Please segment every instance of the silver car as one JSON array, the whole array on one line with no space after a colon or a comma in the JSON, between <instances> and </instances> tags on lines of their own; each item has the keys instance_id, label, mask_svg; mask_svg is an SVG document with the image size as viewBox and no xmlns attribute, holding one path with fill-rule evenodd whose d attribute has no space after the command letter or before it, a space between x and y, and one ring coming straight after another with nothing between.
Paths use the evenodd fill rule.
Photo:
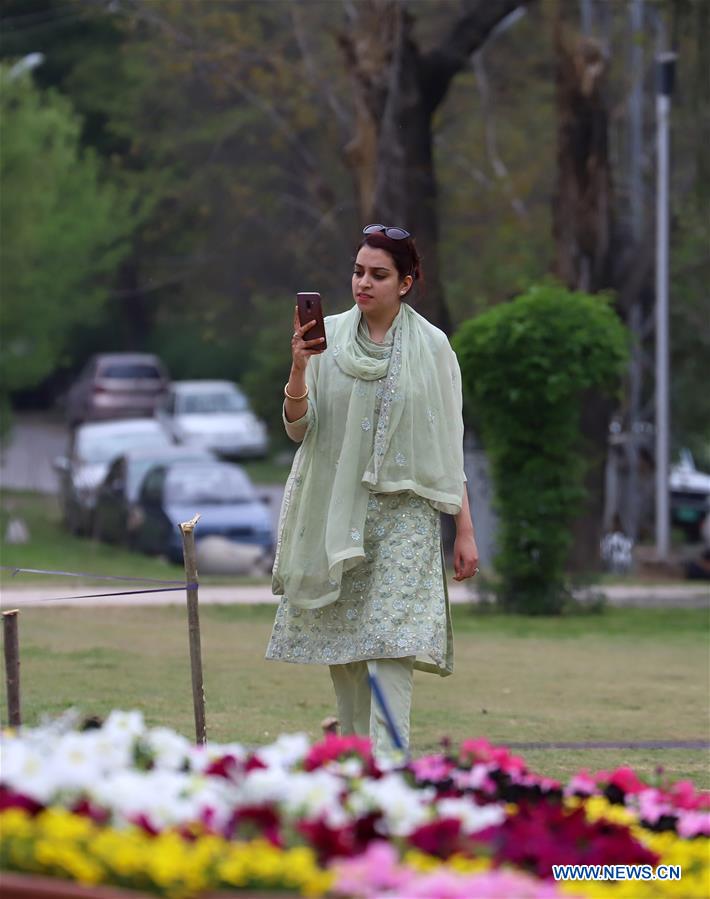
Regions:
<instances>
[{"instance_id":1,"label":"silver car","mask_svg":"<svg viewBox=\"0 0 710 899\"><path fill-rule=\"evenodd\" d=\"M157 420L140 418L111 422L89 423L80 426L71 432L67 455L55 459L54 467L59 477L59 492L64 522L70 531L78 534L91 532L98 491L113 459L130 449L141 447L168 447L173 445L172 439Z\"/></svg>"},{"instance_id":2,"label":"silver car","mask_svg":"<svg viewBox=\"0 0 710 899\"><path fill-rule=\"evenodd\" d=\"M169 382L167 371L158 357L151 354L123 353L97 354L91 358L68 393L66 415L71 428L83 422L139 416L152 416L158 403L164 398Z\"/></svg>"},{"instance_id":3,"label":"silver car","mask_svg":"<svg viewBox=\"0 0 710 899\"><path fill-rule=\"evenodd\" d=\"M255 458L267 456L269 444L266 426L252 411L247 398L238 385L230 381L208 380L174 381L170 386L166 399L158 408L156 415L173 436L178 443L210 450L226 458Z\"/></svg>"}]
</instances>

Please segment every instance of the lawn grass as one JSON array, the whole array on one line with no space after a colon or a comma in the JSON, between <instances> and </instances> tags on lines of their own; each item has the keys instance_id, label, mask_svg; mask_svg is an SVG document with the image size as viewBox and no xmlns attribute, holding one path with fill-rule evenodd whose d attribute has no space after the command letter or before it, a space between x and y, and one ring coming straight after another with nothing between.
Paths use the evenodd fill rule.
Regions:
<instances>
[{"instance_id":1,"label":"lawn grass","mask_svg":"<svg viewBox=\"0 0 710 899\"><path fill-rule=\"evenodd\" d=\"M554 619L526 619L472 612L459 606L453 610L456 639L456 672L452 678L416 674L412 740L415 753L434 750L444 735L456 741L477 735L498 743L525 742L623 740L695 740L708 738L708 611L696 609L613 609L602 615ZM192 736L193 726L185 611L181 606L154 608L34 608L21 610L20 631L24 722L35 725L44 712L56 713L73 704L86 713L104 714L113 707L140 708L151 724L164 724ZM322 667L270 663L262 659L275 611L271 607L203 606L201 616L208 732L211 739L261 743L284 731L304 730L313 738L320 735L320 721L335 710L328 672ZM629 764L651 779L660 764L670 778L690 777L701 787L710 787L708 756L702 751L668 750L539 750L522 752L534 770L563 779L582 766L597 769Z\"/></svg>"},{"instance_id":2,"label":"lawn grass","mask_svg":"<svg viewBox=\"0 0 710 899\"><path fill-rule=\"evenodd\" d=\"M59 501L56 496L25 491L2 491L0 495L0 565L11 566L126 576L139 578L178 579L184 577L184 568L165 559L132 552L122 547L103 543L87 537L78 537L69 533L62 524ZM27 524L31 539L25 544L8 545L5 541L7 523L11 516L18 516ZM28 583L56 582L57 578L26 574L14 578L11 572L0 571L0 586L21 586ZM203 583L227 583L241 584L270 583L269 578L219 577L210 576L201 579ZM91 578L85 578L83 584L92 584Z\"/></svg>"}]
</instances>

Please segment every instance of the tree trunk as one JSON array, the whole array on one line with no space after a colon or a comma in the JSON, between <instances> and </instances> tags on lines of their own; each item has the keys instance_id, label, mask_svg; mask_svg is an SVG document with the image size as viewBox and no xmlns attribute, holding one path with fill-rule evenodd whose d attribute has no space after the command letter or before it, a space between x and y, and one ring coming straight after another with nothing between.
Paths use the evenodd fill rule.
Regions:
<instances>
[{"instance_id":1,"label":"tree trunk","mask_svg":"<svg viewBox=\"0 0 710 899\"><path fill-rule=\"evenodd\" d=\"M437 107L445 97L452 78L468 64L471 54L480 48L497 25L526 0L469 0L439 48L422 55L412 36L413 19L402 0L361 0L348 6L350 27L339 38L352 83L356 117L354 137L345 149L346 158L353 172L362 221L403 225L415 235L422 258L426 285L414 302L419 311L448 334L452 324L439 274L437 185L434 166L432 120Z\"/></svg>"},{"instance_id":2,"label":"tree trunk","mask_svg":"<svg viewBox=\"0 0 710 899\"><path fill-rule=\"evenodd\" d=\"M611 254L612 216L612 181L608 148L608 106L604 88L606 65L601 48L593 39L575 37L558 21L556 25L558 130L557 183L554 205L553 231L555 240L554 273L571 289L594 293L613 287L613 274ZM584 510L573 526L574 541L569 560L569 567L575 571L593 570L599 566L599 544L603 519L604 481L609 422L614 406L614 402L596 391L591 391L583 398L580 426L584 452L588 460L585 484L588 492Z\"/></svg>"}]
</instances>

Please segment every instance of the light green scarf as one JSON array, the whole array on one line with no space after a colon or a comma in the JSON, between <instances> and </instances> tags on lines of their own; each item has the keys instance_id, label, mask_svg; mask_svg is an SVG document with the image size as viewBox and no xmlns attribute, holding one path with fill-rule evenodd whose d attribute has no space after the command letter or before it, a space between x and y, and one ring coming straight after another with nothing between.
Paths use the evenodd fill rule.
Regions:
<instances>
[{"instance_id":1,"label":"light green scarf","mask_svg":"<svg viewBox=\"0 0 710 899\"><path fill-rule=\"evenodd\" d=\"M347 312L326 318L327 351L310 359L306 374L309 393L306 434L296 454L285 490L279 525L279 539L273 571L273 593L287 596L292 605L311 609L328 605L339 598L342 574L364 560L363 537L369 494L413 491L444 513L456 514L460 511L464 486L461 378L458 362L445 334L403 302L392 329L394 336L391 346L374 344L363 332L357 305ZM379 418L375 419L376 398L381 400Z\"/></svg>"}]
</instances>

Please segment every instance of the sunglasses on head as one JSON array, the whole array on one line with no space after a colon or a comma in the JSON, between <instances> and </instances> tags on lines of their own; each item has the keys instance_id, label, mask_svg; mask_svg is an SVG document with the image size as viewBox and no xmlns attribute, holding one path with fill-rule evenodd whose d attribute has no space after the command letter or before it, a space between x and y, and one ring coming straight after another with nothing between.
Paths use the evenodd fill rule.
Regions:
<instances>
[{"instance_id":1,"label":"sunglasses on head","mask_svg":"<svg viewBox=\"0 0 710 899\"><path fill-rule=\"evenodd\" d=\"M410 237L412 235L407 230L397 227L391 227L380 224L370 224L363 229L363 234L370 234L383 232L389 238L395 240L402 240Z\"/></svg>"}]
</instances>

